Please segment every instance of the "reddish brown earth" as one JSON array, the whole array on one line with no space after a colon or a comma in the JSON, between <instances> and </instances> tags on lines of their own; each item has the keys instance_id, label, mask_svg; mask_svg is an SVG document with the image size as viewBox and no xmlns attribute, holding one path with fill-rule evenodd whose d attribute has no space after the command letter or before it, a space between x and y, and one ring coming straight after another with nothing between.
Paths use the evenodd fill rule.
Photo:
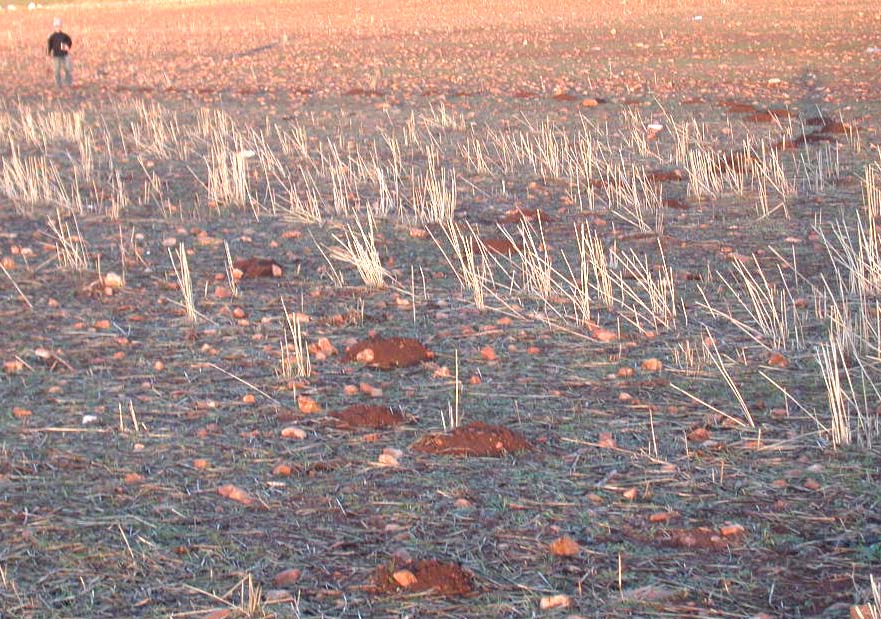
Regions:
<instances>
[{"instance_id":1,"label":"reddish brown earth","mask_svg":"<svg viewBox=\"0 0 881 619\"><path fill-rule=\"evenodd\" d=\"M869 411L859 423L876 422L881 385L875 292L859 298L849 280L836 229L856 244L881 140L881 8L876 1L542 0L186 1L82 2L0 11L0 616L20 619L111 618L463 617L485 619L533 617L831 619L871 600L869 576L881 577L881 523L877 510L879 439L835 448L830 440L830 397L816 358L832 333L866 309L868 328L848 330L864 356L845 355L837 367L849 407ZM430 170L456 186L454 222L475 235L496 280L479 310L436 221L413 212ZM664 207L641 227L610 202L622 179L562 148L588 137L597 161L637 170ZM374 208L377 258L387 275L384 288L366 285L353 264L330 257L347 230ZM522 257L498 229L498 222L544 234L553 290L522 289ZM794 338L776 343L750 316L755 299L733 272L737 264L762 275ZM74 38L74 88L57 91L43 47L56 13ZM243 205L209 196L208 172L224 160L244 164L250 197ZM746 185L700 194L683 154L709 155L721 171L745 175ZM762 216L754 169L763 149L778 159L790 187L784 199L771 190ZM167 248L186 245L198 318L188 320ZM64 266L51 222L59 216L90 253L81 270ZM312 366L282 365L288 320L282 307L296 311ZM588 228L610 258L580 279L576 231ZM16 161L65 191L28 202L19 190L40 185L17 177ZM224 240L246 277L274 277L229 290ZM442 435L440 415L457 396L467 425ZM596 277L605 265L619 278L611 301L598 298ZM665 273L675 289L675 320L654 320L668 288ZM376 568L389 555L452 558L466 568L429 559ZM581 306L572 282L589 282L591 307ZM379 174L395 196L382 213ZM297 200L320 209L320 218L297 209Z\"/></svg>"},{"instance_id":2,"label":"reddish brown earth","mask_svg":"<svg viewBox=\"0 0 881 619\"><path fill-rule=\"evenodd\" d=\"M452 432L443 434L430 434L421 438L410 447L414 450L420 452L443 455L468 456L501 457L509 454L531 450L532 446L523 436L505 427L478 422L475 422L455 428Z\"/></svg>"},{"instance_id":3,"label":"reddish brown earth","mask_svg":"<svg viewBox=\"0 0 881 619\"><path fill-rule=\"evenodd\" d=\"M743 534L724 536L720 531L704 527L699 527L692 529L679 529L661 530L654 537L654 542L667 547L700 550L713 550L717 551L724 550L733 546L740 546L743 542Z\"/></svg>"},{"instance_id":4,"label":"reddish brown earth","mask_svg":"<svg viewBox=\"0 0 881 619\"><path fill-rule=\"evenodd\" d=\"M264 277L281 277L283 273L283 268L273 260L261 258L238 258L233 263L233 268L241 273L241 278L246 279Z\"/></svg>"},{"instance_id":5,"label":"reddish brown earth","mask_svg":"<svg viewBox=\"0 0 881 619\"><path fill-rule=\"evenodd\" d=\"M475 239L473 244L475 250L479 251L482 248L493 253L505 255L510 255L516 252L518 248L516 244L509 239L493 238L481 238L479 241Z\"/></svg>"},{"instance_id":6,"label":"reddish brown earth","mask_svg":"<svg viewBox=\"0 0 881 619\"><path fill-rule=\"evenodd\" d=\"M530 222L538 222L547 223L552 221L552 217L540 209L522 208L509 209L498 221L503 224L509 224L518 223L523 221Z\"/></svg>"},{"instance_id":7,"label":"reddish brown earth","mask_svg":"<svg viewBox=\"0 0 881 619\"><path fill-rule=\"evenodd\" d=\"M330 412L329 416L339 421L344 427L357 428L370 428L379 429L391 427L405 423L407 419L402 413L395 411L389 407L357 404L338 411Z\"/></svg>"},{"instance_id":8,"label":"reddish brown earth","mask_svg":"<svg viewBox=\"0 0 881 619\"><path fill-rule=\"evenodd\" d=\"M474 591L474 585L473 576L459 565L432 559L425 559L396 565L392 570L386 566L378 567L372 579L377 593L415 593L445 596L462 596L470 594ZM411 573L415 578L415 582L404 587L393 576L401 570L405 570Z\"/></svg>"},{"instance_id":9,"label":"reddish brown earth","mask_svg":"<svg viewBox=\"0 0 881 619\"><path fill-rule=\"evenodd\" d=\"M358 362L367 366L386 370L409 367L417 365L432 358L432 354L423 344L412 338L393 337L389 338L375 337L358 342L347 348L342 359L347 362Z\"/></svg>"}]
</instances>

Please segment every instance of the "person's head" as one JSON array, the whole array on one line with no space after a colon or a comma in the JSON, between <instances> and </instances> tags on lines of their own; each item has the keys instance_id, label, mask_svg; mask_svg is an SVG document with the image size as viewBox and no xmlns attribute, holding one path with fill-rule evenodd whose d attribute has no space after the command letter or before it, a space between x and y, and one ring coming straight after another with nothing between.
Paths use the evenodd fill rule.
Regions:
<instances>
[{"instance_id":1,"label":"person's head","mask_svg":"<svg viewBox=\"0 0 881 619\"><path fill-rule=\"evenodd\" d=\"M60 17L55 17L53 21L53 27L55 31L61 31L62 25L62 21Z\"/></svg>"}]
</instances>

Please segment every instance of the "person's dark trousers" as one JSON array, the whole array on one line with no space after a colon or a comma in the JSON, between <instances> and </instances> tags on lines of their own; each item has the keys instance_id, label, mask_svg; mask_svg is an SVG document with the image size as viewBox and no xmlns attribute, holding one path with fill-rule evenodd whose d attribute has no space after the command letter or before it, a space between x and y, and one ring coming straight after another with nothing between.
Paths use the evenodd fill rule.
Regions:
<instances>
[{"instance_id":1,"label":"person's dark trousers","mask_svg":"<svg viewBox=\"0 0 881 619\"><path fill-rule=\"evenodd\" d=\"M65 84L69 87L72 83L72 77L70 56L65 55L63 56L54 56L55 68L55 81L57 86L61 87ZM62 70L64 73L64 82L62 82Z\"/></svg>"}]
</instances>

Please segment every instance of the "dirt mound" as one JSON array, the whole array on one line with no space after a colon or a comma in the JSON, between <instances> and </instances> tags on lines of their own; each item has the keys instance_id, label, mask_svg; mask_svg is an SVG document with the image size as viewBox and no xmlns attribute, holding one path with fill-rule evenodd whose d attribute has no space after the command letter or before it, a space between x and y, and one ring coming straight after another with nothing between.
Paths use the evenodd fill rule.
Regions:
<instances>
[{"instance_id":1,"label":"dirt mound","mask_svg":"<svg viewBox=\"0 0 881 619\"><path fill-rule=\"evenodd\" d=\"M760 123L768 123L780 120L797 117L798 113L782 108L773 108L765 110L759 110L747 116L745 120Z\"/></svg>"},{"instance_id":2,"label":"dirt mound","mask_svg":"<svg viewBox=\"0 0 881 619\"><path fill-rule=\"evenodd\" d=\"M483 239L473 241L473 249L476 251L483 249L491 253L510 255L517 252L518 248L511 240L499 238L481 238Z\"/></svg>"},{"instance_id":3,"label":"dirt mound","mask_svg":"<svg viewBox=\"0 0 881 619\"><path fill-rule=\"evenodd\" d=\"M677 210L687 210L691 208L690 205L683 201L673 198L666 198L662 200L665 207Z\"/></svg>"},{"instance_id":4,"label":"dirt mound","mask_svg":"<svg viewBox=\"0 0 881 619\"><path fill-rule=\"evenodd\" d=\"M467 456L500 457L510 453L529 450L533 447L523 436L505 427L477 422L456 428L451 433L439 434L430 434L419 439L412 447L415 451L433 454Z\"/></svg>"},{"instance_id":5,"label":"dirt mound","mask_svg":"<svg viewBox=\"0 0 881 619\"><path fill-rule=\"evenodd\" d=\"M252 258L240 258L235 260L233 264L234 273L241 279L245 279L263 277L281 277L283 273L283 268L277 263L270 259L250 257Z\"/></svg>"},{"instance_id":6,"label":"dirt mound","mask_svg":"<svg viewBox=\"0 0 881 619\"><path fill-rule=\"evenodd\" d=\"M820 117L813 117L805 121L806 126L816 127L815 133L820 133L834 135L839 135L846 134L854 130L851 125L842 122Z\"/></svg>"},{"instance_id":7,"label":"dirt mound","mask_svg":"<svg viewBox=\"0 0 881 619\"><path fill-rule=\"evenodd\" d=\"M423 345L415 339L398 337L386 338L373 337L359 342L347 348L343 356L345 362L358 362L370 367L382 369L390 369L414 366L422 362L433 358L433 354Z\"/></svg>"},{"instance_id":8,"label":"dirt mound","mask_svg":"<svg viewBox=\"0 0 881 619\"><path fill-rule=\"evenodd\" d=\"M466 595L474 591L473 577L470 573L458 565L433 559L428 559L396 565L392 568L385 566L380 566L375 572L372 579L377 593L405 592L414 593L429 593L445 596Z\"/></svg>"},{"instance_id":9,"label":"dirt mound","mask_svg":"<svg viewBox=\"0 0 881 619\"><path fill-rule=\"evenodd\" d=\"M726 109L730 113L754 113L758 112L757 108L752 104L733 101L720 101L720 106Z\"/></svg>"},{"instance_id":10,"label":"dirt mound","mask_svg":"<svg viewBox=\"0 0 881 619\"><path fill-rule=\"evenodd\" d=\"M390 407L375 405L363 405L359 404L350 406L342 410L329 413L329 416L339 421L343 427L356 428L367 428L378 429L392 427L403 423L407 420L403 414L393 411Z\"/></svg>"},{"instance_id":11,"label":"dirt mound","mask_svg":"<svg viewBox=\"0 0 881 619\"><path fill-rule=\"evenodd\" d=\"M700 550L724 550L730 547L741 545L743 538L743 534L740 530L726 535L726 532L705 527L698 527L691 529L679 529L661 530L654 537L655 542L665 547Z\"/></svg>"},{"instance_id":12,"label":"dirt mound","mask_svg":"<svg viewBox=\"0 0 881 619\"><path fill-rule=\"evenodd\" d=\"M654 182L677 182L682 181L686 178L682 171L677 169L669 170L662 170L654 170L647 172L646 176L647 180Z\"/></svg>"},{"instance_id":13,"label":"dirt mound","mask_svg":"<svg viewBox=\"0 0 881 619\"><path fill-rule=\"evenodd\" d=\"M343 94L347 96L356 96L377 97L385 96L385 92L375 89L368 89L356 87L346 90Z\"/></svg>"},{"instance_id":14,"label":"dirt mound","mask_svg":"<svg viewBox=\"0 0 881 619\"><path fill-rule=\"evenodd\" d=\"M514 208L506 211L502 217L498 221L503 224L509 224L518 223L522 221L533 222L538 221L542 223L547 223L553 221L551 217L543 211L539 209Z\"/></svg>"}]
</instances>

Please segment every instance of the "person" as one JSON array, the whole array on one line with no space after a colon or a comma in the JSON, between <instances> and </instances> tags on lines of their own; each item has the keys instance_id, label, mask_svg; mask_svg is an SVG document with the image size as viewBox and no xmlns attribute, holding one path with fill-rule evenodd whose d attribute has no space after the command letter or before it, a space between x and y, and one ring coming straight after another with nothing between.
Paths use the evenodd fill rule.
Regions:
<instances>
[{"instance_id":1,"label":"person","mask_svg":"<svg viewBox=\"0 0 881 619\"><path fill-rule=\"evenodd\" d=\"M62 31L62 20L57 17L53 20L54 31L48 39L48 54L53 58L55 66L55 79L57 87L62 87L62 69L64 72L64 83L69 86L72 84L71 62L69 54L72 43L71 37Z\"/></svg>"}]
</instances>

